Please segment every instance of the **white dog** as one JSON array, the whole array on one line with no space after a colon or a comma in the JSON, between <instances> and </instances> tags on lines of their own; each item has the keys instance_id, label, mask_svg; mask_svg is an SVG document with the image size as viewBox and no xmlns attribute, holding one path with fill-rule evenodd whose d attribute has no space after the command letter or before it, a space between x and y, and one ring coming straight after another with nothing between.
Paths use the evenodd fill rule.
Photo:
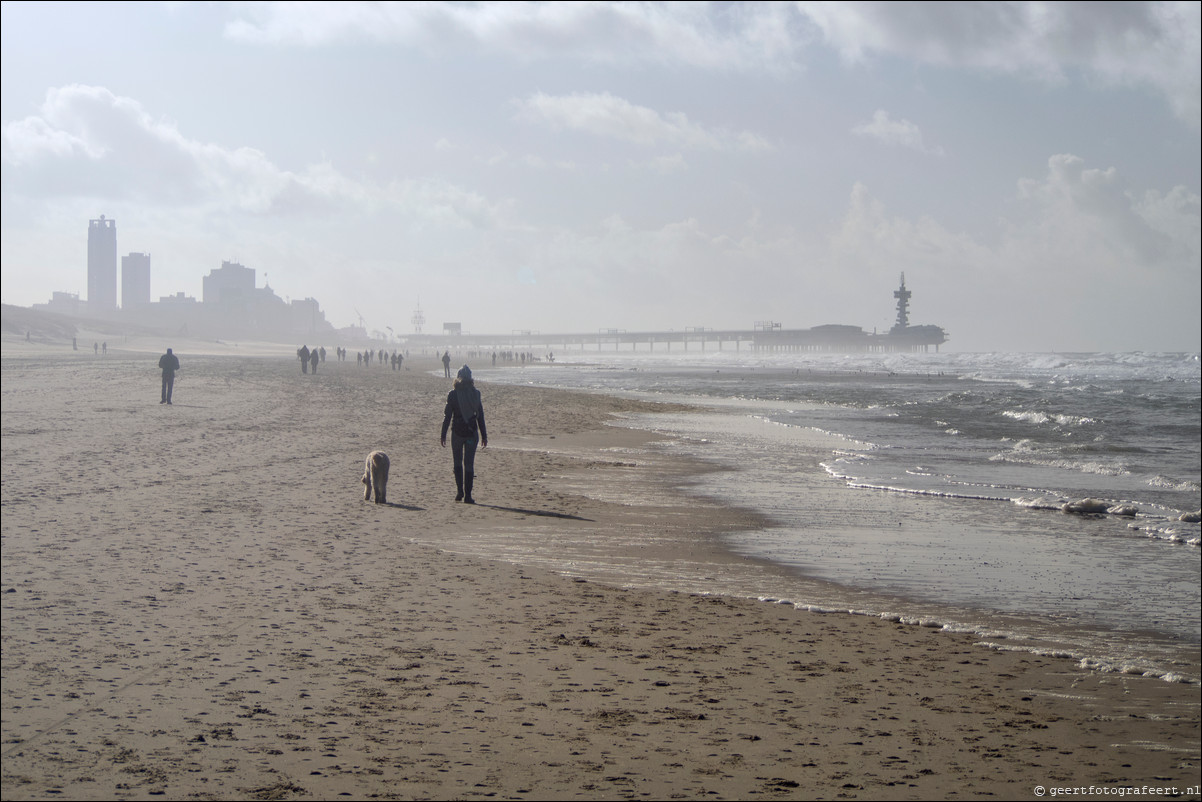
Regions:
<instances>
[{"instance_id":1,"label":"white dog","mask_svg":"<svg viewBox=\"0 0 1202 802\"><path fill-rule=\"evenodd\" d=\"M365 461L365 470L362 481L365 486L364 499L370 501L374 488L374 499L376 504L386 503L386 493L390 464L389 457L383 452L379 450L370 452Z\"/></svg>"}]
</instances>

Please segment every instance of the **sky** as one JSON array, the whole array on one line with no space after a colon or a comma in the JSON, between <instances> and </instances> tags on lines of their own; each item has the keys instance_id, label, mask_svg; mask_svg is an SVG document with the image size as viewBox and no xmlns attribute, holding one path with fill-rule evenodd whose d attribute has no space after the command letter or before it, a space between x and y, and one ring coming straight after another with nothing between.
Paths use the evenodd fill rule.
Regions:
<instances>
[{"instance_id":1,"label":"sky","mask_svg":"<svg viewBox=\"0 0 1202 802\"><path fill-rule=\"evenodd\" d=\"M102 215L116 220L119 254L150 253L152 298L182 292L201 299L203 277L227 260L240 262L284 299L316 298L330 323L403 336L420 309L427 334L453 321L472 333L751 329L768 321L787 329L841 323L882 331L893 325L900 274L911 291L910 323L942 325L954 351L1200 351L1200 3L356 3L3 3L2 7L0 258L2 302L28 307L61 290L86 298L87 226Z\"/></svg>"}]
</instances>

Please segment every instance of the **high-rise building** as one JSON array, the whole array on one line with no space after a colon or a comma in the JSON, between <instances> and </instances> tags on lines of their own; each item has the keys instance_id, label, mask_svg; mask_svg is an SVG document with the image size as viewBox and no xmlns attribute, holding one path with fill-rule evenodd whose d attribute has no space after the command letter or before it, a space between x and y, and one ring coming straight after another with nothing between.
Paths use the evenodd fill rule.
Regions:
<instances>
[{"instance_id":1,"label":"high-rise building","mask_svg":"<svg viewBox=\"0 0 1202 802\"><path fill-rule=\"evenodd\" d=\"M87 303L90 311L109 311L117 309L117 248L115 220L107 219L102 215L99 219L89 220L88 253L88 292Z\"/></svg>"},{"instance_id":2,"label":"high-rise building","mask_svg":"<svg viewBox=\"0 0 1202 802\"><path fill-rule=\"evenodd\" d=\"M240 264L226 260L222 264L221 268L212 270L202 281L202 299L204 304L245 305L253 299L255 288L255 271Z\"/></svg>"},{"instance_id":3,"label":"high-rise building","mask_svg":"<svg viewBox=\"0 0 1202 802\"><path fill-rule=\"evenodd\" d=\"M150 289L150 255L145 253L131 253L122 258L121 283L122 291L121 300L122 308L127 310L134 309L141 305L150 303L151 294Z\"/></svg>"}]
</instances>

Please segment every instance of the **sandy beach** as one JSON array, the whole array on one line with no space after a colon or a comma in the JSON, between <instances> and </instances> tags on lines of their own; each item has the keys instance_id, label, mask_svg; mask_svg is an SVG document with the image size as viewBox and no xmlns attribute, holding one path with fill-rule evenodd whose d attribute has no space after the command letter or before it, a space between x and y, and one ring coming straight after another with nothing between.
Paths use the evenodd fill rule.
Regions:
<instances>
[{"instance_id":1,"label":"sandy beach","mask_svg":"<svg viewBox=\"0 0 1202 802\"><path fill-rule=\"evenodd\" d=\"M112 337L105 357L92 354L90 334L76 351L54 331L4 333L2 368L3 799L594 799L1033 798L1069 787L1088 798L1158 793L1200 797L1199 686L1083 670L1072 660L983 648L973 637L859 616L814 613L752 599L647 588L654 566L688 567L702 588L707 573L770 570L724 552L717 536L765 524L750 513L689 500L676 489L703 466L670 460L643 434L605 424L651 405L533 388L482 384L491 444L478 458L475 506L455 504L450 455L437 442L448 383L432 358L412 357L401 371L333 362L333 347L316 375L303 375L285 348ZM377 448L393 460L386 506L363 501L362 459ZM182 363L172 406L160 406L157 356L172 344ZM568 565L538 556L572 554Z\"/></svg>"}]
</instances>

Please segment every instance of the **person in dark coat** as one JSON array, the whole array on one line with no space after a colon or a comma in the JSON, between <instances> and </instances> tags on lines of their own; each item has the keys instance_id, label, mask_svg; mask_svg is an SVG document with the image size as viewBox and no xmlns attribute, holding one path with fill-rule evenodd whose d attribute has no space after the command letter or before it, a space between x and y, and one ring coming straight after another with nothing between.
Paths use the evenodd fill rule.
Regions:
<instances>
[{"instance_id":1,"label":"person in dark coat","mask_svg":"<svg viewBox=\"0 0 1202 802\"><path fill-rule=\"evenodd\" d=\"M310 352L306 345L303 345L297 352L298 358L300 359L302 368L302 373L307 374L309 365Z\"/></svg>"},{"instance_id":2,"label":"person in dark coat","mask_svg":"<svg viewBox=\"0 0 1202 802\"><path fill-rule=\"evenodd\" d=\"M165 354L161 356L158 365L162 372L162 391L160 404L171 405L175 372L180 369L180 364L177 356L173 354L172 348L168 348Z\"/></svg>"},{"instance_id":3,"label":"person in dark coat","mask_svg":"<svg viewBox=\"0 0 1202 802\"><path fill-rule=\"evenodd\" d=\"M486 449L488 442L484 413L480 391L475 387L470 368L465 364L459 371L446 402L440 440L442 446L446 448L448 428L450 429L454 471L457 488L456 500L473 505L474 462L477 446Z\"/></svg>"}]
</instances>

